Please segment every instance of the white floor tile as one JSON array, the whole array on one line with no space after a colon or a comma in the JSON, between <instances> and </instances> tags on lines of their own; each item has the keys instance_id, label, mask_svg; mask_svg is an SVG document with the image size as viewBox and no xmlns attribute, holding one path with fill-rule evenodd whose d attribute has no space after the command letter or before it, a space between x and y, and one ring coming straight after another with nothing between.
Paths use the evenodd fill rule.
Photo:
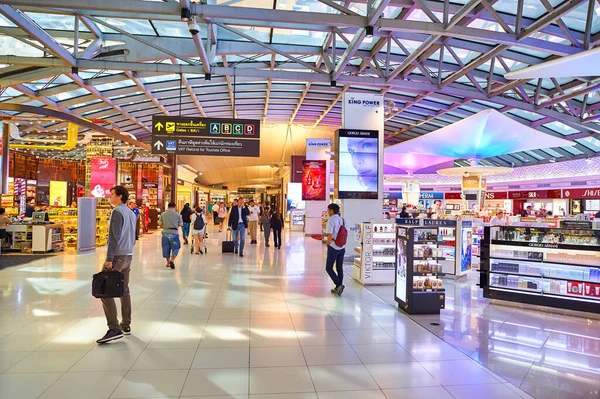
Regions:
<instances>
[{"instance_id":1,"label":"white floor tile","mask_svg":"<svg viewBox=\"0 0 600 399\"><path fill-rule=\"evenodd\" d=\"M340 330L322 330L302 331L298 330L297 333L299 341L302 346L319 346L342 345L350 345Z\"/></svg>"},{"instance_id":2,"label":"white floor tile","mask_svg":"<svg viewBox=\"0 0 600 399\"><path fill-rule=\"evenodd\" d=\"M249 372L247 368L244 369L201 369L191 370L185 384L184 388L182 392L182 396L210 395L230 397L226 395L244 395L248 394L248 379Z\"/></svg>"},{"instance_id":3,"label":"white floor tile","mask_svg":"<svg viewBox=\"0 0 600 399\"><path fill-rule=\"evenodd\" d=\"M250 357L250 367L270 367L301 366L305 366L306 362L302 351L299 346L294 346L290 347L257 347L251 348Z\"/></svg>"},{"instance_id":4,"label":"white floor tile","mask_svg":"<svg viewBox=\"0 0 600 399\"><path fill-rule=\"evenodd\" d=\"M375 364L370 364L366 365L368 370L375 380L380 388L385 389L416 387L422 387L437 386L441 383L434 378L421 366L415 362L409 363L397 363Z\"/></svg>"},{"instance_id":5,"label":"white floor tile","mask_svg":"<svg viewBox=\"0 0 600 399\"><path fill-rule=\"evenodd\" d=\"M351 346L346 345L335 346L305 346L302 348L306 361L309 366L339 365L350 364L361 364L361 361Z\"/></svg>"},{"instance_id":6,"label":"white floor tile","mask_svg":"<svg viewBox=\"0 0 600 399\"><path fill-rule=\"evenodd\" d=\"M141 350L125 350L121 351L111 350L92 350L86 354L72 367L70 371L117 371L121 370L128 371L136 361L142 352Z\"/></svg>"},{"instance_id":7,"label":"white floor tile","mask_svg":"<svg viewBox=\"0 0 600 399\"><path fill-rule=\"evenodd\" d=\"M376 344L356 345L352 345L353 350L356 352L360 359L365 364L390 363L411 362L416 360L405 350L398 344L394 343L389 344Z\"/></svg>"},{"instance_id":8,"label":"white floor tile","mask_svg":"<svg viewBox=\"0 0 600 399\"><path fill-rule=\"evenodd\" d=\"M108 399L116 387L121 382L127 371L98 371L96 372L69 372L65 374L48 389L39 399L79 399L83 398L90 399Z\"/></svg>"},{"instance_id":9,"label":"white floor tile","mask_svg":"<svg viewBox=\"0 0 600 399\"><path fill-rule=\"evenodd\" d=\"M487 384L491 384L501 382L491 374L491 373L475 363L469 360L455 360L451 361L443 361L419 362L433 377L443 385Z\"/></svg>"},{"instance_id":10,"label":"white floor tile","mask_svg":"<svg viewBox=\"0 0 600 399\"><path fill-rule=\"evenodd\" d=\"M54 372L64 372L68 370L82 358L87 352L79 351L67 351L63 352L54 352L50 354L43 352L34 352L6 371L6 373L28 373L33 372L37 373Z\"/></svg>"},{"instance_id":11,"label":"white floor tile","mask_svg":"<svg viewBox=\"0 0 600 399\"><path fill-rule=\"evenodd\" d=\"M487 399L522 399L521 396L514 392L506 386L502 384L485 384L483 385L470 385L450 386L446 386L446 389L457 399L470 399L476 397L484 397Z\"/></svg>"},{"instance_id":12,"label":"white floor tile","mask_svg":"<svg viewBox=\"0 0 600 399\"><path fill-rule=\"evenodd\" d=\"M302 367L286 367L264 368L254 368L250 369L250 394L268 394L291 393L314 392L314 387L307 366Z\"/></svg>"},{"instance_id":13,"label":"white floor tile","mask_svg":"<svg viewBox=\"0 0 600 399\"><path fill-rule=\"evenodd\" d=\"M0 352L0 373L2 373L19 362L32 353L33 352L18 352Z\"/></svg>"},{"instance_id":14,"label":"white floor tile","mask_svg":"<svg viewBox=\"0 0 600 399\"><path fill-rule=\"evenodd\" d=\"M197 351L192 365L192 369L200 369L231 368L245 368L249 367L250 348L206 348L200 347Z\"/></svg>"},{"instance_id":15,"label":"white floor tile","mask_svg":"<svg viewBox=\"0 0 600 399\"><path fill-rule=\"evenodd\" d=\"M38 373L34 374L30 373L26 373L22 374L0 374L0 398L5 399L36 399L52 384L59 378L61 377L62 373Z\"/></svg>"},{"instance_id":16,"label":"white floor tile","mask_svg":"<svg viewBox=\"0 0 600 399\"><path fill-rule=\"evenodd\" d=\"M372 390L366 391L362 391L355 391L351 392L347 391L333 392L319 392L318 395L319 399L387 399L381 390Z\"/></svg>"},{"instance_id":17,"label":"white floor tile","mask_svg":"<svg viewBox=\"0 0 600 399\"><path fill-rule=\"evenodd\" d=\"M185 370L189 369L194 358L195 352L188 349L166 349L160 350L148 349L141 354L131 369L134 370Z\"/></svg>"},{"instance_id":18,"label":"white floor tile","mask_svg":"<svg viewBox=\"0 0 600 399\"><path fill-rule=\"evenodd\" d=\"M424 399L455 399L445 388L440 386L435 387L404 388L400 389L384 389L383 391L387 399L409 399L413 398Z\"/></svg>"},{"instance_id":19,"label":"white floor tile","mask_svg":"<svg viewBox=\"0 0 600 399\"><path fill-rule=\"evenodd\" d=\"M130 371L119 384L110 398L128 398L153 397L162 398L172 396L178 396L181 392L189 370L153 370L151 371Z\"/></svg>"},{"instance_id":20,"label":"white floor tile","mask_svg":"<svg viewBox=\"0 0 600 399\"><path fill-rule=\"evenodd\" d=\"M317 392L326 391L345 391L372 390L380 389L364 365L337 365L335 366L310 366L309 369Z\"/></svg>"}]
</instances>

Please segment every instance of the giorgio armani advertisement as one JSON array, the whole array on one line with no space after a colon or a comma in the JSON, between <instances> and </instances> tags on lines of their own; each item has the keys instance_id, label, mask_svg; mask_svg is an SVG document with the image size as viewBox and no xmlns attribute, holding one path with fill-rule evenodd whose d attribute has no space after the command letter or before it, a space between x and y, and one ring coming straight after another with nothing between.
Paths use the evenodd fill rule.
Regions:
<instances>
[{"instance_id":1,"label":"giorgio armani advertisement","mask_svg":"<svg viewBox=\"0 0 600 399\"><path fill-rule=\"evenodd\" d=\"M378 199L378 159L379 155L378 150L378 130L360 130L340 129L338 132L338 155L337 186L339 198L368 199Z\"/></svg>"},{"instance_id":2,"label":"giorgio armani advertisement","mask_svg":"<svg viewBox=\"0 0 600 399\"><path fill-rule=\"evenodd\" d=\"M306 160L302 162L302 201L322 201L326 200L326 160Z\"/></svg>"}]
</instances>

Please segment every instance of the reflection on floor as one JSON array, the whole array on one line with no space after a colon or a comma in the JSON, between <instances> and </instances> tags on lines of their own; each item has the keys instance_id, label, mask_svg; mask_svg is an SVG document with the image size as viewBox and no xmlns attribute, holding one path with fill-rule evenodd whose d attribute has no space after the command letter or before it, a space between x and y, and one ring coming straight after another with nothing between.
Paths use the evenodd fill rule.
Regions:
<instances>
[{"instance_id":1,"label":"reflection on floor","mask_svg":"<svg viewBox=\"0 0 600 399\"><path fill-rule=\"evenodd\" d=\"M479 275L473 270L465 280L445 280L446 296L446 309L438 316L411 316L411 318L452 346L535 398L580 399L598 399L600 395L600 320L592 320L509 306L492 305L489 300L482 297L482 290L477 287ZM371 291L390 303L391 287L370 287Z\"/></svg>"},{"instance_id":2,"label":"reflection on floor","mask_svg":"<svg viewBox=\"0 0 600 399\"><path fill-rule=\"evenodd\" d=\"M479 345L468 346L473 328L490 328L489 323L510 313L487 313L484 306L474 308L470 290L457 288L458 300L450 301L456 312L474 311L469 317L490 316L473 325L469 319L457 318L454 341L462 350L455 349L347 277L345 295L340 299L329 292L331 285L323 269L325 249L320 242L287 232L282 250L250 245L243 258L220 254L220 240L216 232L209 244L209 255L195 256L183 250L175 271L165 268L160 256L159 234L146 237L136 246L131 278L134 309L131 336L101 347L94 343L106 330L102 307L90 294L90 277L101 264L103 251L90 255L62 255L0 272L0 399L56 398L65 399L145 398L328 399L471 398L514 399L530 397L468 357ZM521 334L522 327L491 329L505 339L480 354L486 366L511 348L512 336L528 336L529 362L536 360L543 342L548 352L539 360L539 368L522 379L533 386L558 384L572 381L565 376L550 375L542 382L537 380L552 356L564 346L563 336L556 332L551 339ZM579 387L585 387L595 363L588 361L589 371L573 370ZM505 357L517 365L524 361ZM503 368L518 369L508 362ZM526 315L521 318L523 324L529 323Z\"/></svg>"}]
</instances>

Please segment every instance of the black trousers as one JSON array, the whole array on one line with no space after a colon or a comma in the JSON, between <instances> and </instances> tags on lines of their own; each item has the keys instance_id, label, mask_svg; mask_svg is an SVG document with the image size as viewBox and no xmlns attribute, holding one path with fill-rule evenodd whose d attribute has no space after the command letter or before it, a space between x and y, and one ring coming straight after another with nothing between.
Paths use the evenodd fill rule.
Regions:
<instances>
[{"instance_id":1,"label":"black trousers","mask_svg":"<svg viewBox=\"0 0 600 399\"><path fill-rule=\"evenodd\" d=\"M280 247L282 239L281 238L282 229L280 228L275 228L273 229L274 245L276 247Z\"/></svg>"}]
</instances>

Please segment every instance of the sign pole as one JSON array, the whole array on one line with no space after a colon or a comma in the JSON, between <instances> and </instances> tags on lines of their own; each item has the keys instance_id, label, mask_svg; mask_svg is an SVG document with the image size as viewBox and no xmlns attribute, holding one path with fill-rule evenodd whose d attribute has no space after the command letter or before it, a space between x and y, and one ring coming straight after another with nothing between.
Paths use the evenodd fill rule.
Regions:
<instances>
[{"instance_id":1,"label":"sign pole","mask_svg":"<svg viewBox=\"0 0 600 399\"><path fill-rule=\"evenodd\" d=\"M177 155L172 154L174 155L171 155L171 187L170 185L171 191L170 190L171 197L171 201L177 204L177 181L178 177L177 162Z\"/></svg>"},{"instance_id":2,"label":"sign pole","mask_svg":"<svg viewBox=\"0 0 600 399\"><path fill-rule=\"evenodd\" d=\"M1 159L2 161L0 167L0 194L8 194L9 165L9 125L6 121L2 123L2 146Z\"/></svg>"}]
</instances>

